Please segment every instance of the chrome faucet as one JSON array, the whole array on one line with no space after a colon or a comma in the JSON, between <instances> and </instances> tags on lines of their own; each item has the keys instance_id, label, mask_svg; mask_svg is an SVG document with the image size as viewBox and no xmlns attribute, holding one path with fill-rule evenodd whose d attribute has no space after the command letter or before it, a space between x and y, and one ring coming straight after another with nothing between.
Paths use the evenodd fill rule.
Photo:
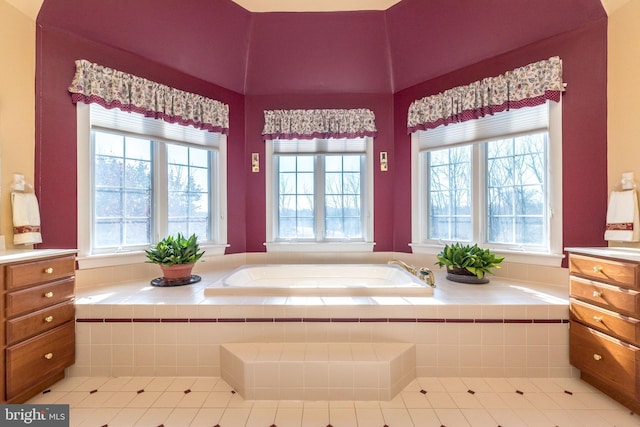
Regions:
<instances>
[{"instance_id":1,"label":"chrome faucet","mask_svg":"<svg viewBox=\"0 0 640 427\"><path fill-rule=\"evenodd\" d=\"M412 265L410 265L400 260L390 260L387 264L394 264L398 265L402 267L411 274L417 277L431 287L436 287L435 282L435 277L432 271L427 267L422 267L418 268Z\"/></svg>"}]
</instances>

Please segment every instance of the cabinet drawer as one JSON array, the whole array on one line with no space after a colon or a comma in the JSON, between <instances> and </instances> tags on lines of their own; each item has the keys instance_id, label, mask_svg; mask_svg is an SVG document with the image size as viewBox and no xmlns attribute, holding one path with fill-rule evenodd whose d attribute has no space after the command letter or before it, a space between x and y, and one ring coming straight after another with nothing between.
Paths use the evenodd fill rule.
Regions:
<instances>
[{"instance_id":1,"label":"cabinet drawer","mask_svg":"<svg viewBox=\"0 0 640 427\"><path fill-rule=\"evenodd\" d=\"M639 384L638 380L640 359L640 348L633 346L627 345L604 334L598 332L572 321L570 325L570 363L582 371L599 378L627 395L638 396Z\"/></svg>"},{"instance_id":2,"label":"cabinet drawer","mask_svg":"<svg viewBox=\"0 0 640 427\"><path fill-rule=\"evenodd\" d=\"M74 339L75 329L75 322L70 322L55 329L6 349L6 391L7 399L10 399L26 389L39 383L48 376L73 364L75 357L75 343Z\"/></svg>"},{"instance_id":3,"label":"cabinet drawer","mask_svg":"<svg viewBox=\"0 0 640 427\"><path fill-rule=\"evenodd\" d=\"M75 312L73 301L68 301L28 314L7 321L6 336L7 344L9 345L52 329L60 325L69 321L73 321Z\"/></svg>"},{"instance_id":4,"label":"cabinet drawer","mask_svg":"<svg viewBox=\"0 0 640 427\"><path fill-rule=\"evenodd\" d=\"M571 319L597 330L625 341L636 346L640 346L640 320L632 317L623 316L617 313L589 305L573 299L572 298L570 306L570 313Z\"/></svg>"},{"instance_id":5,"label":"cabinet drawer","mask_svg":"<svg viewBox=\"0 0 640 427\"><path fill-rule=\"evenodd\" d=\"M586 301L607 309L623 313L632 316L638 316L640 305L640 292L630 289L621 288L571 276L570 285L570 292L571 296L580 300Z\"/></svg>"},{"instance_id":6,"label":"cabinet drawer","mask_svg":"<svg viewBox=\"0 0 640 427\"><path fill-rule=\"evenodd\" d=\"M578 255L571 254L569 260L569 266L571 274L579 275L586 278L618 285L640 289L640 265L636 263L631 263Z\"/></svg>"},{"instance_id":7,"label":"cabinet drawer","mask_svg":"<svg viewBox=\"0 0 640 427\"><path fill-rule=\"evenodd\" d=\"M75 271L75 256L60 257L9 265L6 268L6 287L8 290L25 286L54 280L74 275Z\"/></svg>"},{"instance_id":8,"label":"cabinet drawer","mask_svg":"<svg viewBox=\"0 0 640 427\"><path fill-rule=\"evenodd\" d=\"M72 277L63 280L7 293L6 298L7 317L18 315L29 311L38 310L48 306L56 304L68 299L74 298L74 278Z\"/></svg>"}]
</instances>

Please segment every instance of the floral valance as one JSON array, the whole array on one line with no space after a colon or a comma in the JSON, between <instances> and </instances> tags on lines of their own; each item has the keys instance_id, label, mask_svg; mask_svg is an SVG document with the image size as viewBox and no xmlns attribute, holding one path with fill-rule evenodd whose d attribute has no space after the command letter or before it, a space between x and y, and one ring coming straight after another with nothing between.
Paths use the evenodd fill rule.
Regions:
<instances>
[{"instance_id":1,"label":"floral valance","mask_svg":"<svg viewBox=\"0 0 640 427\"><path fill-rule=\"evenodd\" d=\"M497 112L542 104L548 100L559 101L564 87L562 79L562 63L559 57L552 58L534 63L509 71L502 75L483 79L464 86L456 87L435 95L426 97L415 101L410 105L408 116L408 132L432 129L440 125L466 121L492 114Z\"/></svg>"},{"instance_id":2,"label":"floral valance","mask_svg":"<svg viewBox=\"0 0 640 427\"><path fill-rule=\"evenodd\" d=\"M373 137L376 133L375 118L373 111L366 109L318 109L314 110L264 110L265 122L263 133L263 140L276 139L301 139L324 138L349 138L369 136Z\"/></svg>"},{"instance_id":3,"label":"floral valance","mask_svg":"<svg viewBox=\"0 0 640 427\"><path fill-rule=\"evenodd\" d=\"M124 111L140 113L146 116L161 119L167 122L193 126L198 129L227 134L229 126L229 116L228 105L196 94L183 91L139 77L83 60L76 60L76 73L68 90L72 93L72 102L96 103L108 109L118 108Z\"/></svg>"}]
</instances>

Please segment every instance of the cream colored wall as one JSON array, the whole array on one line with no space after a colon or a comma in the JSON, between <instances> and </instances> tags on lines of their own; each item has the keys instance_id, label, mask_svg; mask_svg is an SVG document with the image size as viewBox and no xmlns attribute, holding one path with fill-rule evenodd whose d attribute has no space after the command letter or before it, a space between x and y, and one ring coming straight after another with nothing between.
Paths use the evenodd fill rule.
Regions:
<instances>
[{"instance_id":1,"label":"cream colored wall","mask_svg":"<svg viewBox=\"0 0 640 427\"><path fill-rule=\"evenodd\" d=\"M17 9L5 0L0 0L0 56L2 65L0 69L0 186L2 190L0 198L0 233L6 237L7 248L12 246L12 224L10 200L10 185L14 173L23 173L29 182L33 182L34 176L35 116L34 110L35 102L35 17L31 17Z\"/></svg>"},{"instance_id":2,"label":"cream colored wall","mask_svg":"<svg viewBox=\"0 0 640 427\"><path fill-rule=\"evenodd\" d=\"M613 190L620 181L621 174L625 172L634 172L636 183L640 185L640 25L640 1L607 0L604 3L609 15L608 28L608 184L609 190ZM640 247L640 242L624 246ZM611 242L609 246L620 246L623 244Z\"/></svg>"}]
</instances>

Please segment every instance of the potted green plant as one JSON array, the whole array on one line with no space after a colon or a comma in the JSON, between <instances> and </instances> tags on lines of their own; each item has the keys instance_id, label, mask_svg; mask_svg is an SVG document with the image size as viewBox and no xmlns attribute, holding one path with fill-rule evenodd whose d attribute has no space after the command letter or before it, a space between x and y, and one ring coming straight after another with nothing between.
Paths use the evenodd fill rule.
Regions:
<instances>
[{"instance_id":1,"label":"potted green plant","mask_svg":"<svg viewBox=\"0 0 640 427\"><path fill-rule=\"evenodd\" d=\"M476 244L472 245L468 244L466 245L456 242L457 243L445 245L444 249L437 255L437 265L447 268L447 279L453 281L465 283L488 283L489 281L485 274L491 274L492 268L500 268L499 264L503 261L504 257L497 256L488 249L483 249Z\"/></svg>"},{"instance_id":2,"label":"potted green plant","mask_svg":"<svg viewBox=\"0 0 640 427\"><path fill-rule=\"evenodd\" d=\"M194 234L187 238L180 233L174 236L170 235L161 240L145 251L148 260L145 262L158 264L162 270L163 274L162 280L156 280L157 283L151 282L157 286L172 286L197 282L191 274L194 264L203 256L204 252L200 250L196 235Z\"/></svg>"}]
</instances>

